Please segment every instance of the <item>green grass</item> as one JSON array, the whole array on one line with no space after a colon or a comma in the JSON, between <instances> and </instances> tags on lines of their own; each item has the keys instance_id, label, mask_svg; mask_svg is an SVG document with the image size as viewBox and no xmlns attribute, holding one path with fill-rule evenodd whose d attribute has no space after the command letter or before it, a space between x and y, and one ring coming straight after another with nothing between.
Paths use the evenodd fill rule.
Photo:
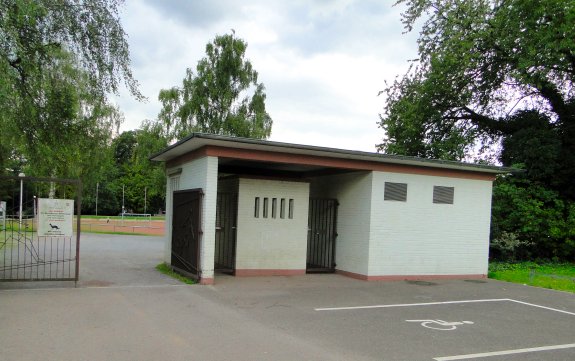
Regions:
<instances>
[{"instance_id":1,"label":"green grass","mask_svg":"<svg viewBox=\"0 0 575 361\"><path fill-rule=\"evenodd\" d=\"M35 227L31 226L25 227L26 226L21 227L18 225L13 225L11 226L6 226L6 228L2 228L0 225L0 231L13 232L19 232L19 231L28 233L35 232Z\"/></svg>"},{"instance_id":2,"label":"green grass","mask_svg":"<svg viewBox=\"0 0 575 361\"><path fill-rule=\"evenodd\" d=\"M541 263L529 262L515 263L493 262L489 266L489 278L510 282L545 288L570 292L575 293L575 264L571 263Z\"/></svg>"},{"instance_id":3,"label":"green grass","mask_svg":"<svg viewBox=\"0 0 575 361\"><path fill-rule=\"evenodd\" d=\"M195 280L188 278L177 273L173 271L170 267L170 266L165 263L161 263L156 266L156 270L164 274L180 281L186 284L193 284L197 283Z\"/></svg>"},{"instance_id":4,"label":"green grass","mask_svg":"<svg viewBox=\"0 0 575 361\"><path fill-rule=\"evenodd\" d=\"M154 236L149 234L144 233L132 232L126 232L106 231L90 230L86 230L82 227L81 232L82 233L88 233L101 234L120 235L128 235L147 236Z\"/></svg>"}]
</instances>

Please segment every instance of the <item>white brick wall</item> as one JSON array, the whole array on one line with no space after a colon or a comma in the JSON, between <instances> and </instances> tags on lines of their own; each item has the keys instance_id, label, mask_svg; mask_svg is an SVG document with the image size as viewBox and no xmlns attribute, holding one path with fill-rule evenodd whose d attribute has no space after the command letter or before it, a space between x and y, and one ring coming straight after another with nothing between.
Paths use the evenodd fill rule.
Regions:
<instances>
[{"instance_id":1,"label":"white brick wall","mask_svg":"<svg viewBox=\"0 0 575 361\"><path fill-rule=\"evenodd\" d=\"M309 183L241 178L239 186L236 260L236 269L241 270L304 270L306 266L307 236L309 197ZM284 220L280 218L280 201L283 197L286 201L286 211ZM293 219L288 219L288 207L289 199L294 199L294 206ZM254 217L255 196L260 198L260 207L259 218ZM267 196L269 204L268 218L263 218L263 201ZM272 218L272 198L277 198L277 210L276 219Z\"/></svg>"},{"instance_id":2,"label":"white brick wall","mask_svg":"<svg viewBox=\"0 0 575 361\"><path fill-rule=\"evenodd\" d=\"M488 181L417 175L373 172L373 197L372 201L369 264L368 276L391 275L448 275L487 274L492 182ZM384 185L385 181L392 182L408 183L407 202L384 201ZM433 204L433 189L435 185L454 187L454 204Z\"/></svg>"},{"instance_id":3,"label":"white brick wall","mask_svg":"<svg viewBox=\"0 0 575 361\"><path fill-rule=\"evenodd\" d=\"M204 157L193 161L183 165L167 170L167 175L179 168L183 169L182 170L179 181L179 190L201 188L204 193L201 225L203 232L200 246L202 278L213 278L214 264L215 232L216 205L217 195L218 157ZM168 177L166 201L166 219L167 229L165 241L165 251L164 256L167 263L171 263L171 231L172 209L172 201L170 185L170 177Z\"/></svg>"},{"instance_id":4,"label":"white brick wall","mask_svg":"<svg viewBox=\"0 0 575 361\"><path fill-rule=\"evenodd\" d=\"M236 270L304 270L306 265L308 214L309 198L335 198L339 201L336 248L336 269L367 276L448 275L487 274L492 182L488 181L381 172L355 172L314 178L311 183L242 178L239 182ZM204 157L181 166L182 171L179 177L179 190L201 188L204 192L202 225L203 235L201 247L203 278L213 278L216 204L218 186L217 176L218 158ZM384 184L386 182L408 183L407 202L384 201ZM432 203L433 189L435 185L455 187L454 205ZM168 177L165 260L170 263L172 197ZM295 200L294 220L287 217L288 202L290 198ZM254 218L254 197L260 197L260 218ZM281 198L286 199L286 218L281 220L279 210ZM263 200L269 198L269 218L262 218ZM275 219L271 217L272 198L277 198L277 215ZM236 181L228 181L230 187ZM168 174L175 169L167 169Z\"/></svg>"},{"instance_id":5,"label":"white brick wall","mask_svg":"<svg viewBox=\"0 0 575 361\"><path fill-rule=\"evenodd\" d=\"M372 172L359 172L333 176L320 177L313 180L311 197L322 198L335 198L339 201L337 227L338 236L336 240L336 269L359 274L367 275L368 271L370 226L371 219L370 215L371 207Z\"/></svg>"}]
</instances>

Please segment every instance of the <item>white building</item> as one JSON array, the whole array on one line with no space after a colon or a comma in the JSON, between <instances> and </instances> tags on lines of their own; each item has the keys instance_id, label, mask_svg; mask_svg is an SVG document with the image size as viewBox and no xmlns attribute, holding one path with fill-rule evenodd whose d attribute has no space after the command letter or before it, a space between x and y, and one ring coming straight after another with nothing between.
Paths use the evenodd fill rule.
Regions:
<instances>
[{"instance_id":1,"label":"white building","mask_svg":"<svg viewBox=\"0 0 575 361\"><path fill-rule=\"evenodd\" d=\"M437 278L481 278L487 275L492 183L496 174L509 171L499 167L345 150L203 134L193 134L153 156L152 160L166 162L167 194L165 261L177 270L197 277L203 285L212 283L218 271L232 273L238 276L263 275L291 275L333 271L364 280L383 280Z\"/></svg>"}]
</instances>

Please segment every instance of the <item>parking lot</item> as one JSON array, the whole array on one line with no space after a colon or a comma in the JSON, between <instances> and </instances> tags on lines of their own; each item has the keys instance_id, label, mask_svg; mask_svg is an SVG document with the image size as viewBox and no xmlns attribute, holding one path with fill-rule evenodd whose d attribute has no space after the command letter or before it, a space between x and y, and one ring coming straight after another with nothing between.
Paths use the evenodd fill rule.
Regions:
<instances>
[{"instance_id":1,"label":"parking lot","mask_svg":"<svg viewBox=\"0 0 575 361\"><path fill-rule=\"evenodd\" d=\"M0 285L0 360L13 360L340 360L571 360L575 359L575 296L571 294L488 280L461 280L377 282L358 281L335 274L282 277L238 278L217 274L215 286L183 285L155 271L154 266L161 261L162 249L161 238L94 235L83 238L81 277L78 289L66 284Z\"/></svg>"}]
</instances>

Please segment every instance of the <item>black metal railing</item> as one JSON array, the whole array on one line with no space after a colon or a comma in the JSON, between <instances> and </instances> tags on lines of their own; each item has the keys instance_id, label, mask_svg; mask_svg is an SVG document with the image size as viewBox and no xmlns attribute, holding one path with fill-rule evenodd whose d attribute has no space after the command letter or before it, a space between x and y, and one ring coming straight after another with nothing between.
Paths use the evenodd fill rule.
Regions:
<instances>
[{"instance_id":1,"label":"black metal railing","mask_svg":"<svg viewBox=\"0 0 575 361\"><path fill-rule=\"evenodd\" d=\"M79 180L27 177L8 177L2 176L0 180L0 194L2 205L0 212L0 281L78 281L79 275L81 184ZM51 196L75 199L76 222L75 232L64 235L38 235L38 223L42 217L38 212L38 199ZM74 222L70 213L70 222ZM71 224L70 229L75 228Z\"/></svg>"},{"instance_id":2,"label":"black metal railing","mask_svg":"<svg viewBox=\"0 0 575 361\"><path fill-rule=\"evenodd\" d=\"M216 220L216 232L215 255L214 259L215 269L221 272L233 273L235 269L236 239L238 197L238 193L218 193L217 197Z\"/></svg>"},{"instance_id":3,"label":"black metal railing","mask_svg":"<svg viewBox=\"0 0 575 361\"><path fill-rule=\"evenodd\" d=\"M307 272L333 272L335 269L335 242L337 235L337 212L338 202L334 199L310 199L309 204L308 231L307 268Z\"/></svg>"}]
</instances>

